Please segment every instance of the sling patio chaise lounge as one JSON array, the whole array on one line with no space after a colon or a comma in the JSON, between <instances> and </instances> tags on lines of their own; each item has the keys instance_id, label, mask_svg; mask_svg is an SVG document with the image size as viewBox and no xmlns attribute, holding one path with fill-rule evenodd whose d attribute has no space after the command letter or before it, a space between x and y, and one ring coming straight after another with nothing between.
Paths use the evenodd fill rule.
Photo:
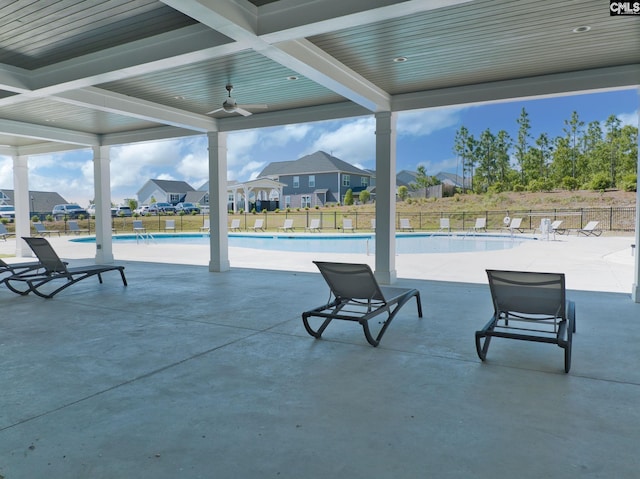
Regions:
<instances>
[{"instance_id":1,"label":"sling patio chaise lounge","mask_svg":"<svg viewBox=\"0 0 640 479\"><path fill-rule=\"evenodd\" d=\"M74 267L69 268L59 257L46 239L37 237L23 237L38 259L41 267L35 271L29 270L17 273L5 279L5 283L10 290L21 295L25 295L31 292L44 298L50 298L59 292L76 283L91 276L98 276L99 282L102 283L102 273L119 270L124 286L128 286L124 272L124 266L110 265L94 265ZM51 291L41 291L40 288L55 280L65 280L64 284ZM18 284L26 285L26 287L18 287Z\"/></svg>"},{"instance_id":2,"label":"sling patio chaise lounge","mask_svg":"<svg viewBox=\"0 0 640 479\"><path fill-rule=\"evenodd\" d=\"M328 325L335 319L358 322L363 328L366 339L373 347L377 346L388 327L402 306L412 298L416 297L418 316L422 318L422 308L420 294L417 289L402 288L380 287L377 282L370 267L366 264L339 263L314 261L331 290L331 295L327 303L303 313L302 318L305 329L312 336L319 339ZM388 314L375 338L369 326L369 321L383 313ZM321 323L315 330L310 323L310 318L320 318Z\"/></svg>"},{"instance_id":3,"label":"sling patio chaise lounge","mask_svg":"<svg viewBox=\"0 0 640 479\"><path fill-rule=\"evenodd\" d=\"M585 227L577 230L578 235L582 234L586 236L599 236L602 234L602 230L598 227L599 221L589 221Z\"/></svg>"},{"instance_id":4,"label":"sling patio chaise lounge","mask_svg":"<svg viewBox=\"0 0 640 479\"><path fill-rule=\"evenodd\" d=\"M485 361L491 338L496 337L555 344L564 350L564 369L567 374L571 366L572 339L575 332L575 303L566 299L564 274L514 271L487 270L494 310L491 320L480 330L475 333L476 351L481 360Z\"/></svg>"}]
</instances>

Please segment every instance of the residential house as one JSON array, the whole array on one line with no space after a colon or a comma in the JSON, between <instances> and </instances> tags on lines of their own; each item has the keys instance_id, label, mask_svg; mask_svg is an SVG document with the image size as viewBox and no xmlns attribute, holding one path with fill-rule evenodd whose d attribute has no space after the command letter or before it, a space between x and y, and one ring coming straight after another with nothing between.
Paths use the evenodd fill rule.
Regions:
<instances>
[{"instance_id":1,"label":"residential house","mask_svg":"<svg viewBox=\"0 0 640 479\"><path fill-rule=\"evenodd\" d=\"M140 205L145 204L149 204L153 202L167 202L174 205L180 202L187 201L186 198L188 193L195 191L189 184L183 181L152 179L147 181L137 193L138 201Z\"/></svg>"},{"instance_id":2,"label":"residential house","mask_svg":"<svg viewBox=\"0 0 640 479\"><path fill-rule=\"evenodd\" d=\"M55 205L68 203L68 201L59 194L55 192L29 191L29 199L30 217L34 215L34 214L39 215L43 218L47 215L51 213ZM6 204L15 205L14 198L14 189L0 189L0 204Z\"/></svg>"},{"instance_id":3,"label":"residential house","mask_svg":"<svg viewBox=\"0 0 640 479\"><path fill-rule=\"evenodd\" d=\"M343 203L346 192L350 189L357 200L359 192L368 188L373 176L370 172L358 168L323 151L318 151L314 153L292 161L274 162L266 166L259 175L260 178L269 178L284 184L280 201L280 208L299 208L321 206L327 203Z\"/></svg>"}]
</instances>

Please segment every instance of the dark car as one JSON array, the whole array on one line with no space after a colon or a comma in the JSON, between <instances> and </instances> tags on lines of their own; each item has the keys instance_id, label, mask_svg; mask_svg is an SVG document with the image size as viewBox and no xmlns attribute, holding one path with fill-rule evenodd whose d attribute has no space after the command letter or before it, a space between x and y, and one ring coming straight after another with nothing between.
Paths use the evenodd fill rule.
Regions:
<instances>
[{"instance_id":1,"label":"dark car","mask_svg":"<svg viewBox=\"0 0 640 479\"><path fill-rule=\"evenodd\" d=\"M65 218L70 219L89 218L89 213L83 208L76 204L62 204L58 205L55 205L52 211L52 215L55 220L61 220Z\"/></svg>"},{"instance_id":2,"label":"dark car","mask_svg":"<svg viewBox=\"0 0 640 479\"><path fill-rule=\"evenodd\" d=\"M165 214L169 213L175 215L176 209L172 204L165 202L158 202L153 204L149 205L149 211L148 209L149 214Z\"/></svg>"},{"instance_id":3,"label":"dark car","mask_svg":"<svg viewBox=\"0 0 640 479\"><path fill-rule=\"evenodd\" d=\"M181 202L176 205L176 211L179 215L180 212L184 212L184 214L198 214L200 213L200 209L196 204L187 202Z\"/></svg>"}]
</instances>

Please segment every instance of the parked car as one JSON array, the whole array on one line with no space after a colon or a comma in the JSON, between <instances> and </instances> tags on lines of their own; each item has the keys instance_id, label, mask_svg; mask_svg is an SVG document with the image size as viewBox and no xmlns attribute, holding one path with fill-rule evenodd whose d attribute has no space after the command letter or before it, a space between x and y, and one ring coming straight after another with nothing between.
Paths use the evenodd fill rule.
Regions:
<instances>
[{"instance_id":1,"label":"parked car","mask_svg":"<svg viewBox=\"0 0 640 479\"><path fill-rule=\"evenodd\" d=\"M83 208L76 204L61 204L59 205L55 205L52 211L52 215L55 220L61 220L65 218L70 219L77 219L81 216L85 218L89 218L89 213Z\"/></svg>"},{"instance_id":2,"label":"parked car","mask_svg":"<svg viewBox=\"0 0 640 479\"><path fill-rule=\"evenodd\" d=\"M12 223L15 219L15 211L14 206L10 205L0 205L0 218L8 219Z\"/></svg>"},{"instance_id":3,"label":"parked car","mask_svg":"<svg viewBox=\"0 0 640 479\"><path fill-rule=\"evenodd\" d=\"M177 204L175 208L177 213L184 212L184 214L194 214L192 213L199 214L200 212L200 208L193 203L186 202L182 202Z\"/></svg>"},{"instance_id":4,"label":"parked car","mask_svg":"<svg viewBox=\"0 0 640 479\"><path fill-rule=\"evenodd\" d=\"M139 215L141 216L145 216L149 214L149 205L142 205L138 206L134 211L134 213Z\"/></svg>"},{"instance_id":5,"label":"parked car","mask_svg":"<svg viewBox=\"0 0 640 479\"><path fill-rule=\"evenodd\" d=\"M171 204L166 202L159 202L149 205L149 214L164 214L169 213L174 214L176 211L175 207Z\"/></svg>"},{"instance_id":6,"label":"parked car","mask_svg":"<svg viewBox=\"0 0 640 479\"><path fill-rule=\"evenodd\" d=\"M115 216L120 217L131 217L132 215L132 211L130 207L128 206L118 206L117 208L116 206Z\"/></svg>"}]
</instances>

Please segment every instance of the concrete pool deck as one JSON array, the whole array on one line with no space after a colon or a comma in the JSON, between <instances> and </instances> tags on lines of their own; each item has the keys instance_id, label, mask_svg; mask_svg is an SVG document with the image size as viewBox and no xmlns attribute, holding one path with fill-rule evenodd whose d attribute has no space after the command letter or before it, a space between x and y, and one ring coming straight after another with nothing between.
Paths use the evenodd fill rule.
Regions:
<instances>
[{"instance_id":1,"label":"concrete pool deck","mask_svg":"<svg viewBox=\"0 0 640 479\"><path fill-rule=\"evenodd\" d=\"M524 241L517 247L503 250L456 253L402 254L396 255L396 266L398 278L477 283L486 284L486 269L503 269L536 271L565 272L568 289L630 293L633 282L634 267L631 244L635 241L632 236L613 236L587 237L574 235L553 235L550 240ZM364 254L302 253L229 247L229 258L232 268L236 267L305 272L317 272L312 260L355 262L367 263L374 269L374 256ZM209 265L209 245L148 243L128 244L114 242L113 250L116 261L137 261L199 265ZM95 255L95 244L68 241L78 236L59 237L54 236L49 239L60 256L69 259L93 259ZM5 242L0 242L0 254L15 254L15 238Z\"/></svg>"},{"instance_id":2,"label":"concrete pool deck","mask_svg":"<svg viewBox=\"0 0 640 479\"><path fill-rule=\"evenodd\" d=\"M2 332L0 336L0 476L6 478L135 479L214 478L348 479L395 478L494 479L500 477L572 479L579 477L636 479L640 465L637 447L640 436L640 349L640 305L631 301L629 293L607 292L621 288L630 270L630 238L571 238L555 243L532 242L528 249L485 253L398 257L399 286L420 289L425 316L418 320L413 304L405 305L376 349L368 345L358 324L331 324L320 341L306 335L299 313L327 300L327 287L310 262L318 255L242 250L231 250L231 272L209 273L207 247L144 245L115 245L117 261L125 265L129 287L123 287L118 274L105 274L102 286L93 278L80 282L49 301L32 295L18 296L1 287ZM491 317L491 301L481 268L503 266L566 269L574 289L588 273L587 287L568 291L578 308L571 373L563 374L563 351L554 345L494 340L485 364L476 356L473 335ZM55 237L51 241L61 256L72 261L92 262L95 246ZM0 244L1 253L16 245L11 240ZM331 256L327 259L357 261L364 258ZM411 275L433 276L438 280L406 278Z\"/></svg>"}]
</instances>

